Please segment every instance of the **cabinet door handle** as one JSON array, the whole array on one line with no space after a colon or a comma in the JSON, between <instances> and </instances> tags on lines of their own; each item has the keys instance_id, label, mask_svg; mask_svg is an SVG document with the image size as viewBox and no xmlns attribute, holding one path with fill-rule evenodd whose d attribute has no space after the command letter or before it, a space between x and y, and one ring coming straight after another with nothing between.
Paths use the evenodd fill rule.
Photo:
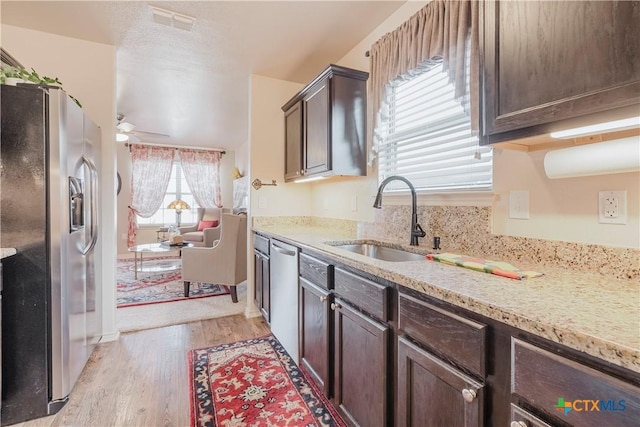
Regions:
<instances>
[{"instance_id":1,"label":"cabinet door handle","mask_svg":"<svg viewBox=\"0 0 640 427\"><path fill-rule=\"evenodd\" d=\"M320 296L320 298L319 298L321 302L325 302L327 300L327 296Z\"/></svg>"},{"instance_id":2,"label":"cabinet door handle","mask_svg":"<svg viewBox=\"0 0 640 427\"><path fill-rule=\"evenodd\" d=\"M340 309L342 307L339 304L335 303L331 303L330 308L331 306L331 309L335 311L336 310Z\"/></svg>"},{"instance_id":3,"label":"cabinet door handle","mask_svg":"<svg viewBox=\"0 0 640 427\"><path fill-rule=\"evenodd\" d=\"M463 389L462 391L462 395L464 399L467 403L472 403L475 399L477 396L476 391L472 389Z\"/></svg>"},{"instance_id":4,"label":"cabinet door handle","mask_svg":"<svg viewBox=\"0 0 640 427\"><path fill-rule=\"evenodd\" d=\"M510 423L510 427L529 427L529 424L525 421L513 421Z\"/></svg>"}]
</instances>

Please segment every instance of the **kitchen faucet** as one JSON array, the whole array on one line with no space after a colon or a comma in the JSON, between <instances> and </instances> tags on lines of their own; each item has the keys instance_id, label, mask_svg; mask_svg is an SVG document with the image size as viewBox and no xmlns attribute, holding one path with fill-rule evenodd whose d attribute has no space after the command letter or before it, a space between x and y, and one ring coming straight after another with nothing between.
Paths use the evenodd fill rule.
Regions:
<instances>
[{"instance_id":1,"label":"kitchen faucet","mask_svg":"<svg viewBox=\"0 0 640 427\"><path fill-rule=\"evenodd\" d=\"M414 188L410 181L403 177L399 176L391 176L383 180L378 189L376 197L373 206L375 209L380 209L382 205L382 193L385 186L390 182L394 180L399 180L405 182L410 189L412 197L412 213L410 233L410 246L418 246L418 237L425 237L426 234L418 223L417 218L417 196Z\"/></svg>"}]
</instances>

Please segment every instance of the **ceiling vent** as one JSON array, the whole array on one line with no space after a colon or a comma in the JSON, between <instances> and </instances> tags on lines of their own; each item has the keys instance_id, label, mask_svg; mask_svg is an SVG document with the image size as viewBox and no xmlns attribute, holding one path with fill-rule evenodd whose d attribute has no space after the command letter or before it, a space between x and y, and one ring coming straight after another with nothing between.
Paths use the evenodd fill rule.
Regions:
<instances>
[{"instance_id":1,"label":"ceiling vent","mask_svg":"<svg viewBox=\"0 0 640 427\"><path fill-rule=\"evenodd\" d=\"M188 31L192 30L196 18L190 16L178 13L165 9L160 8L153 6L149 6L152 12L154 22L159 24L176 28Z\"/></svg>"}]
</instances>

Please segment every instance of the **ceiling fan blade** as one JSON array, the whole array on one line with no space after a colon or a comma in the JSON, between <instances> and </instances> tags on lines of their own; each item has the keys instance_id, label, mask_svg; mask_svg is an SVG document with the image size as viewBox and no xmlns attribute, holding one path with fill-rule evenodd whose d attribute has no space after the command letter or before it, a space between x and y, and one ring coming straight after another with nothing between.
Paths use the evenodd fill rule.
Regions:
<instances>
[{"instance_id":1,"label":"ceiling fan blade","mask_svg":"<svg viewBox=\"0 0 640 427\"><path fill-rule=\"evenodd\" d=\"M168 138L169 136L170 135L160 133L143 131L136 130L132 132L135 134L141 134L148 135L153 137L164 138Z\"/></svg>"}]
</instances>

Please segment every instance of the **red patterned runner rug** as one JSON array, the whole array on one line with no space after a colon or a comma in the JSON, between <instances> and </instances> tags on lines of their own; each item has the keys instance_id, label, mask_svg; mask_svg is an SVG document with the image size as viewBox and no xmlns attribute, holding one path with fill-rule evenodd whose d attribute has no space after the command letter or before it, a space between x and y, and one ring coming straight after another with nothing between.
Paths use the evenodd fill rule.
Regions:
<instances>
[{"instance_id":1,"label":"red patterned runner rug","mask_svg":"<svg viewBox=\"0 0 640 427\"><path fill-rule=\"evenodd\" d=\"M293 362L288 354L274 336L269 335L264 337L207 348L190 350L188 354L191 392L191 426L245 426L249 427L270 426L346 426L323 396L312 383Z\"/></svg>"}]
</instances>

